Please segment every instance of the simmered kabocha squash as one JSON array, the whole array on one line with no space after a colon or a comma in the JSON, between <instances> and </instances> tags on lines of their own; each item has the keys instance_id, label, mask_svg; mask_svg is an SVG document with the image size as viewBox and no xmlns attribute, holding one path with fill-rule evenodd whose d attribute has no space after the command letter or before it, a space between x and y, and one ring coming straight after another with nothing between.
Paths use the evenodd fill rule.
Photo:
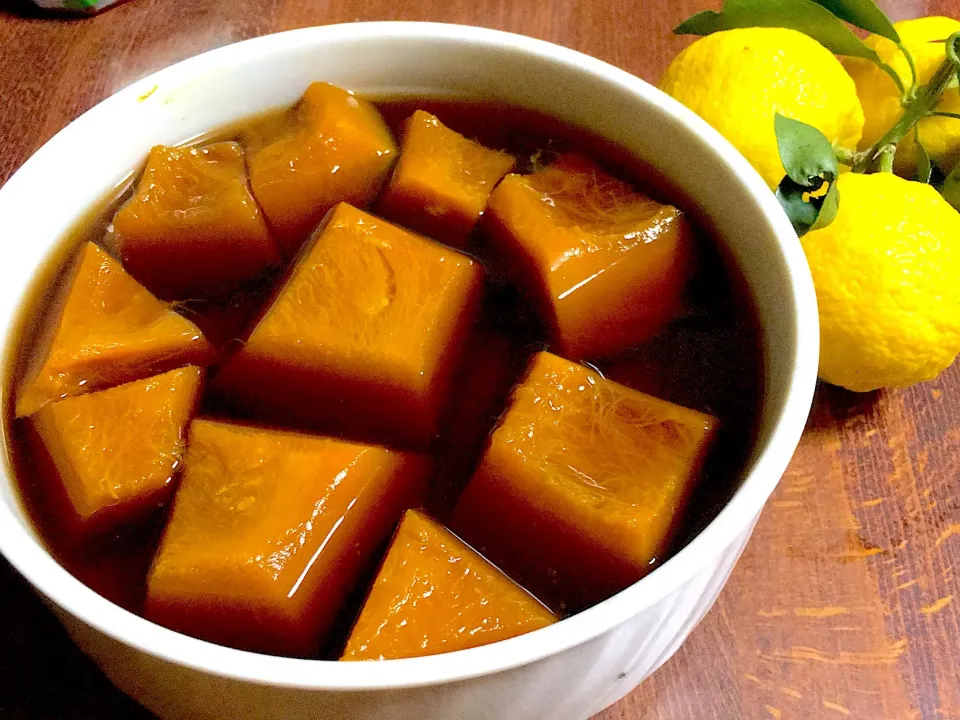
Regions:
<instances>
[{"instance_id":1,"label":"simmered kabocha squash","mask_svg":"<svg viewBox=\"0 0 960 720\"><path fill-rule=\"evenodd\" d=\"M610 175L580 154L566 154L544 169L531 175L508 175L492 194L486 215L493 242L513 270L518 282L528 291L550 329L552 340L563 355L576 359L600 357L623 350L650 338L681 311L683 288L690 273L692 238L686 217L674 207L659 204Z\"/></svg>"},{"instance_id":2,"label":"simmered kabocha squash","mask_svg":"<svg viewBox=\"0 0 960 720\"><path fill-rule=\"evenodd\" d=\"M167 626L221 644L269 653L305 656L317 652L361 574L378 559L372 554L389 538L404 511L421 503L431 464L424 456L338 441L330 438L290 433L209 420L195 420L191 425L184 475L174 500L172 513L148 579L146 616Z\"/></svg>"},{"instance_id":3,"label":"simmered kabocha squash","mask_svg":"<svg viewBox=\"0 0 960 720\"><path fill-rule=\"evenodd\" d=\"M204 370L190 366L108 389L47 404L28 420L43 446L35 451L49 455L56 476L45 480L61 485L72 512L65 520L81 532L105 530L117 525L136 521L168 498L181 465L186 441L186 429L199 399Z\"/></svg>"},{"instance_id":4,"label":"simmered kabocha squash","mask_svg":"<svg viewBox=\"0 0 960 720\"><path fill-rule=\"evenodd\" d=\"M383 660L424 656L476 647L523 634L556 622L557 618L537 600L440 524L418 511L410 510L404 516L348 641L341 660Z\"/></svg>"},{"instance_id":5,"label":"simmered kabocha squash","mask_svg":"<svg viewBox=\"0 0 960 720\"><path fill-rule=\"evenodd\" d=\"M154 147L132 197L116 214L113 223L124 268L157 296L170 300L224 296L239 283L254 278L280 262L280 254L257 204L249 190L243 149L237 142L220 142L197 147L181 148L162 146Z\"/></svg>"},{"instance_id":6,"label":"simmered kabocha squash","mask_svg":"<svg viewBox=\"0 0 960 720\"><path fill-rule=\"evenodd\" d=\"M489 149L446 127L433 115L419 109L407 121L399 160L379 205L379 211L388 219L455 247L464 247L470 234L480 217L495 186L515 166L515 159L507 153Z\"/></svg>"},{"instance_id":7,"label":"simmered kabocha squash","mask_svg":"<svg viewBox=\"0 0 960 720\"><path fill-rule=\"evenodd\" d=\"M214 383L218 395L243 413L277 423L300 425L336 434L388 444L425 448L434 438L452 374L474 320L482 276L480 265L474 260L343 203L337 206L301 255L288 278L240 351L225 364Z\"/></svg>"},{"instance_id":8,"label":"simmered kabocha squash","mask_svg":"<svg viewBox=\"0 0 960 720\"><path fill-rule=\"evenodd\" d=\"M186 364L205 365L213 361L215 353L198 327L155 297L127 273L120 264L94 243L86 243L81 248L71 273L61 289L59 308L50 313L43 331L46 336L45 349L35 355L34 366L27 373L16 400L16 415L20 417L32 414L49 402L144 378Z\"/></svg>"},{"instance_id":9,"label":"simmered kabocha squash","mask_svg":"<svg viewBox=\"0 0 960 720\"><path fill-rule=\"evenodd\" d=\"M450 524L453 530L555 610L576 611L599 601L640 579L663 554L715 429L715 418L641 393L603 378L597 372L544 351L535 356L527 376L514 390L510 406L492 436L479 468L460 499Z\"/></svg>"},{"instance_id":10,"label":"simmered kabocha squash","mask_svg":"<svg viewBox=\"0 0 960 720\"><path fill-rule=\"evenodd\" d=\"M26 510L56 561L94 592L149 620L203 640L254 652L327 660L413 658L475 648L543 628L610 597L661 564L683 536L703 526L736 488L755 446L765 376L763 334L746 286L681 211L647 196L629 180L636 158L617 155L606 141L533 111L458 97L367 99L320 81L309 86L300 101L203 134L183 147L154 146L135 185L96 208L65 238L61 255L28 297L2 390L8 458Z\"/></svg>"},{"instance_id":11,"label":"simmered kabocha squash","mask_svg":"<svg viewBox=\"0 0 960 720\"><path fill-rule=\"evenodd\" d=\"M326 83L313 83L295 108L293 121L283 135L253 154L249 161L251 183L254 195L259 202L277 239L289 257L293 256L302 243L332 207L341 201L362 207L373 202L397 156L394 140L375 106L345 90Z\"/></svg>"}]
</instances>

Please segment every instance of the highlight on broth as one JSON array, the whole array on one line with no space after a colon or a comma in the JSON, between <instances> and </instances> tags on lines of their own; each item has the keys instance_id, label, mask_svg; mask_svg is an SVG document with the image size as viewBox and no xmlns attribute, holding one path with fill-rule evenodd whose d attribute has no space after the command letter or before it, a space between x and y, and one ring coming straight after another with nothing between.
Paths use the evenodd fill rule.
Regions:
<instances>
[{"instance_id":1,"label":"highlight on broth","mask_svg":"<svg viewBox=\"0 0 960 720\"><path fill-rule=\"evenodd\" d=\"M313 83L298 104L219 131L185 147L155 147L132 188L94 211L66 241L57 277L37 290L6 378L5 436L24 504L53 555L76 577L107 598L166 627L230 647L280 655L349 660L378 660L429 655L483 645L541 628L603 600L636 582L709 521L734 490L751 449L762 385L761 343L751 304L719 251L681 210L641 192L623 157L594 137L536 113L479 102L425 99L368 100L326 83Z\"/></svg>"}]
</instances>

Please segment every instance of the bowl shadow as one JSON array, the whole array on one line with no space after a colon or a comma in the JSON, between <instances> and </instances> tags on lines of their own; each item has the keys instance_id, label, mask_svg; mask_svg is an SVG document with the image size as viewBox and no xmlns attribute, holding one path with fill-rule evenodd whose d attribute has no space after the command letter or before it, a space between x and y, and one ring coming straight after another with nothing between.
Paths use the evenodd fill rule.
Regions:
<instances>
[{"instance_id":1,"label":"bowl shadow","mask_svg":"<svg viewBox=\"0 0 960 720\"><path fill-rule=\"evenodd\" d=\"M75 646L64 629L20 575L5 560L0 559L0 636L0 718L56 718L60 720L155 720L154 716L113 687L92 661Z\"/></svg>"}]
</instances>

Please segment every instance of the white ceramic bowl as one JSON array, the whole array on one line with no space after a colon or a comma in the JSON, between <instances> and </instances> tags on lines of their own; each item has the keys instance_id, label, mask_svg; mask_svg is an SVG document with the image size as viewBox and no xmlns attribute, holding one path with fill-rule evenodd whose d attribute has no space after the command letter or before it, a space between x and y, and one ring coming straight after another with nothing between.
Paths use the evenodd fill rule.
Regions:
<instances>
[{"instance_id":1,"label":"white ceramic bowl","mask_svg":"<svg viewBox=\"0 0 960 720\"><path fill-rule=\"evenodd\" d=\"M534 108L601 134L642 158L695 204L720 235L744 275L758 307L764 335L767 373L759 438L742 483L732 500L703 532L655 572L609 600L553 626L500 643L441 656L375 663L339 663L268 657L221 647L175 633L116 607L78 582L47 553L21 509L7 469L0 479L0 550L48 601L79 646L94 659L116 685L163 718L230 718L259 719L334 718L583 719L620 699L672 655L713 603L746 543L759 514L793 454L810 407L818 360L818 328L815 298L807 265L797 238L768 188L742 157L704 122L647 83L600 61L548 43L494 31L451 25L408 23L365 23L297 30L224 47L163 70L114 95L69 125L33 156L0 191L0 219L6 239L0 274L0 311L8 350L12 319L33 276L71 224L139 163L153 144L178 142L264 109L294 102L311 81L322 79L364 92L461 93Z\"/></svg>"}]
</instances>

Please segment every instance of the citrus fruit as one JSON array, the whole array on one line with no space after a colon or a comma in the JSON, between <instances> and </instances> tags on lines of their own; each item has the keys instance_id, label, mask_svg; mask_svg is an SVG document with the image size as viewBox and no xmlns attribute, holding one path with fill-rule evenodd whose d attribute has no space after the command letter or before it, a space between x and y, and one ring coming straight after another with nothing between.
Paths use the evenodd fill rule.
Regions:
<instances>
[{"instance_id":1,"label":"citrus fruit","mask_svg":"<svg viewBox=\"0 0 960 720\"><path fill-rule=\"evenodd\" d=\"M874 63L864 59L846 58L842 62L854 80L865 115L865 123L859 149L865 149L875 144L895 123L903 113L899 91L892 79ZM945 59L944 40L960 29L960 21L944 17L926 17L895 23L896 28L903 44L913 57L917 72L919 87L928 82ZM919 122L918 127L921 142L933 161L948 172L960 158L960 120L942 117L928 117ZM906 87L911 85L911 73L907 61L894 42L872 34L864 42L894 69ZM912 131L900 142L894 165L896 172L911 177L916 172L916 148ZM956 87L947 89L941 96L935 110L955 113L960 112L960 95Z\"/></svg>"},{"instance_id":2,"label":"citrus fruit","mask_svg":"<svg viewBox=\"0 0 960 720\"><path fill-rule=\"evenodd\" d=\"M888 172L869 175L846 173L837 179L841 203L836 218L828 227L808 233L802 240L814 281L820 310L821 336L820 376L828 382L861 392L884 387L902 387L934 378L952 363L960 348L960 216L931 186L902 179Z\"/></svg>"},{"instance_id":3,"label":"citrus fruit","mask_svg":"<svg viewBox=\"0 0 960 720\"><path fill-rule=\"evenodd\" d=\"M719 32L699 39L678 55L669 66L661 82L661 89L694 111L721 133L750 161L770 187L777 187L785 174L779 155L774 128L774 115L779 113L817 128L836 146L854 149L861 137L863 115L854 84L834 55L811 38L797 31L777 28L748 28Z\"/></svg>"}]
</instances>

